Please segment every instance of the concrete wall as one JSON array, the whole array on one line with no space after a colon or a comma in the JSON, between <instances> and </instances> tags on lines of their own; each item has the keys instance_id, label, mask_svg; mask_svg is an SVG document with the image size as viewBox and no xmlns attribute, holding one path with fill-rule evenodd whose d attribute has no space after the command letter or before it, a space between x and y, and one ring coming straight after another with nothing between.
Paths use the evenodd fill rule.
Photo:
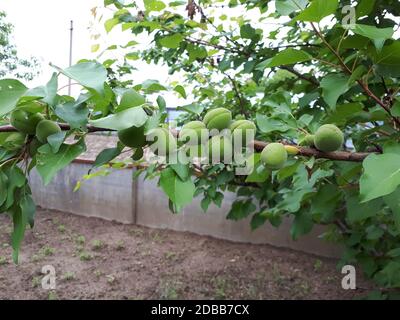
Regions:
<instances>
[{"instance_id":1,"label":"concrete wall","mask_svg":"<svg viewBox=\"0 0 400 320\"><path fill-rule=\"evenodd\" d=\"M203 212L200 206L200 198L197 198L179 214L172 214L168 208L168 200L162 191L157 186L157 180L146 181L140 179L133 183L131 170L117 170L107 177L99 177L84 182L80 190L74 193L73 190L76 183L89 169L92 165L79 163L74 163L58 173L48 186L44 187L38 174L34 171L30 177L34 197L37 204L42 207L92 217L97 217L127 223L136 223L140 225L156 228L162 228L195 233L233 241L261 244L269 244L279 247L289 248L328 257L337 257L340 251L338 247L329 245L317 237L324 231L322 227L315 227L312 233L293 242L290 237L290 220L286 219L278 230L267 223L263 227L251 232L248 219L235 222L225 218L231 204L235 199L235 194L227 192L221 208L211 205L207 213Z\"/></svg>"}]
</instances>

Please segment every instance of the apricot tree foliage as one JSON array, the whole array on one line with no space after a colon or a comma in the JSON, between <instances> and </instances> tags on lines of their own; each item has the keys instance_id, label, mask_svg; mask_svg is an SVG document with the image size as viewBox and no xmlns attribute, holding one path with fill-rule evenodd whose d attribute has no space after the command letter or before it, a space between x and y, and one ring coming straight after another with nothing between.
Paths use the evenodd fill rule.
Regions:
<instances>
[{"instance_id":1,"label":"apricot tree foliage","mask_svg":"<svg viewBox=\"0 0 400 320\"><path fill-rule=\"evenodd\" d=\"M59 69L45 86L29 89L17 80L5 79L0 81L0 113L6 126L14 109L41 114L49 120L61 123L61 132L50 135L29 159L27 151L34 138L27 135L22 142L8 132L1 133L1 151L0 198L1 210L9 213L14 223L13 246L17 254L26 224L33 224L34 207L26 175L35 167L46 184L63 168L85 150L85 137L89 131L117 130L121 141L116 146L100 153L89 178L132 163L142 166L135 173L135 177L141 173L147 178L159 177L159 184L168 197L171 211L178 212L196 196L202 197L201 206L206 211L210 204L221 205L225 191L236 192L237 198L226 218L236 220L249 218L253 230L268 222L277 228L287 216L292 218L291 236L295 239L311 231L315 224L327 225L323 238L344 245L342 264L358 264L367 277L375 281L382 297L395 297L400 286L400 148L399 140L400 118L399 84L400 70L400 44L397 31L400 17L400 3L396 0L377 1L371 0L345 1L340 0L186 1L143 0L139 1L105 0L105 6L113 10L113 16L104 23L107 32L117 28L131 33L131 40L125 44L116 44L106 48L124 53L123 61L111 58L101 62L83 60L70 68ZM235 174L235 163L159 163L145 164L142 155L145 146L142 136L155 129L164 133L166 146L172 141L177 150L185 147L185 142L175 139L172 131L166 130L167 107L175 107L183 113L178 119L178 127L192 121L211 122L205 115L211 110L222 108L229 110L233 121L246 119L256 124L252 172L245 176ZM181 74L180 83L160 83L154 80L130 77L137 60L167 65L171 74ZM78 99L58 94L58 74L63 74L73 79L84 88ZM167 106L163 96L169 91L174 92L188 102L178 106ZM132 160L114 161L126 148L126 144L133 148ZM312 137L319 132L330 139L332 130L336 136L330 143ZM268 154L274 149L279 151L276 161L269 162ZM151 45L141 46L139 42L144 37L151 40ZM325 147L335 150L339 141L343 150L330 152ZM13 127L5 126L1 131L13 131ZM73 142L65 142L66 137L74 137ZM273 146L260 153L272 141Z\"/></svg>"}]
</instances>

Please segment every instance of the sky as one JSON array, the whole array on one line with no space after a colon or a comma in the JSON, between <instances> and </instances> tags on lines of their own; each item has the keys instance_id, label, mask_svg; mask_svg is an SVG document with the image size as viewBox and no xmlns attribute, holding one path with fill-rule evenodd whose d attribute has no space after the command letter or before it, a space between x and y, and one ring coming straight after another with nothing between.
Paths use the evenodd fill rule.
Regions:
<instances>
[{"instance_id":1,"label":"sky","mask_svg":"<svg viewBox=\"0 0 400 320\"><path fill-rule=\"evenodd\" d=\"M37 0L33 1L25 0L1 0L0 5L0 10L7 12L7 20L14 25L13 37L19 53L20 57L36 56L41 62L41 66L43 70L42 74L33 81L29 86L34 86L46 83L50 77L53 70L48 64L51 62L56 65L64 68L68 66L69 58L69 37L70 21L74 20L74 32L73 63L83 57L88 58L92 58L89 25L92 18L90 9L95 6L101 4L103 0Z\"/></svg>"},{"instance_id":2,"label":"sky","mask_svg":"<svg viewBox=\"0 0 400 320\"><path fill-rule=\"evenodd\" d=\"M91 11L96 6L103 7L104 0L37 0L33 1L25 0L0 0L0 9L6 12L8 21L14 25L13 40L16 45L20 57L34 56L40 60L42 73L32 81L26 84L30 87L46 84L54 70L49 64L49 62L62 68L67 68L69 63L70 23L72 19L74 24L73 37L72 65L81 59L95 59L101 50L95 53L90 52L92 45L100 43L103 50L108 44L113 43L125 44L133 38L129 31L122 33L117 27L106 36L103 25L95 21ZM135 75L135 79L156 79L163 83L176 80L169 76L167 67L154 66L141 62L135 62L138 69ZM187 104L174 95L167 94L165 98L172 101L172 105ZM68 81L65 77L59 76L59 88L64 87ZM72 86L72 95L77 96L80 90L79 86ZM107 9L102 9L98 14L103 14L107 19ZM94 40L92 35L101 34L100 39ZM67 94L67 87L58 93Z\"/></svg>"}]
</instances>

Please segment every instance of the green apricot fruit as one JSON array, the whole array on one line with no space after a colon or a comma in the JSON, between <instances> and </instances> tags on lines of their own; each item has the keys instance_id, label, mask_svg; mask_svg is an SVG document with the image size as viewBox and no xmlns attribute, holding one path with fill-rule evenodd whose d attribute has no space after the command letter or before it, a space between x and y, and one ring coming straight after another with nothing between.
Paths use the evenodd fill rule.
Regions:
<instances>
[{"instance_id":1,"label":"green apricot fruit","mask_svg":"<svg viewBox=\"0 0 400 320\"><path fill-rule=\"evenodd\" d=\"M304 138L299 141L299 145L301 146L305 146L314 147L314 145L315 135L307 134Z\"/></svg>"},{"instance_id":2,"label":"green apricot fruit","mask_svg":"<svg viewBox=\"0 0 400 320\"><path fill-rule=\"evenodd\" d=\"M250 140L254 139L256 128L255 124L251 121L247 120L238 120L234 122L233 122L230 127L233 137L234 141L237 141L237 136L241 137L242 144L246 144L246 134L248 134L250 139Z\"/></svg>"},{"instance_id":3,"label":"green apricot fruit","mask_svg":"<svg viewBox=\"0 0 400 320\"><path fill-rule=\"evenodd\" d=\"M151 145L152 149L155 153L156 154L160 156L167 156L177 151L177 144L176 139L167 128L157 128L152 130L149 134L153 137L154 141ZM156 149L153 148L158 148Z\"/></svg>"},{"instance_id":4,"label":"green apricot fruit","mask_svg":"<svg viewBox=\"0 0 400 320\"><path fill-rule=\"evenodd\" d=\"M33 113L33 114L23 110L18 109L18 110L13 111L11 114L10 121L11 125L17 129L19 131L26 134L31 134L31 135L35 134L36 130L36 127L40 121L44 120L44 118L42 114L38 113Z\"/></svg>"},{"instance_id":5,"label":"green apricot fruit","mask_svg":"<svg viewBox=\"0 0 400 320\"><path fill-rule=\"evenodd\" d=\"M285 164L287 160L288 156L287 150L286 149L284 145L280 143L269 143L263 150L261 154L261 160L266 167L272 170L278 170L282 168Z\"/></svg>"},{"instance_id":6,"label":"green apricot fruit","mask_svg":"<svg viewBox=\"0 0 400 320\"><path fill-rule=\"evenodd\" d=\"M209 162L212 163L224 163L226 155L226 159L231 159L233 154L232 141L231 139L224 136L216 135L218 136L214 136L209 140L208 145L208 150Z\"/></svg>"},{"instance_id":7,"label":"green apricot fruit","mask_svg":"<svg viewBox=\"0 0 400 320\"><path fill-rule=\"evenodd\" d=\"M118 137L121 142L126 146L133 148L140 148L146 145L146 137L144 131L145 130L144 126L140 127L138 127L132 126L132 127L118 131Z\"/></svg>"},{"instance_id":8,"label":"green apricot fruit","mask_svg":"<svg viewBox=\"0 0 400 320\"><path fill-rule=\"evenodd\" d=\"M203 121L209 130L216 129L220 131L229 127L230 123L232 120L232 116L231 112L227 109L223 108L218 108L211 110L204 116Z\"/></svg>"},{"instance_id":9,"label":"green apricot fruit","mask_svg":"<svg viewBox=\"0 0 400 320\"><path fill-rule=\"evenodd\" d=\"M36 155L38 148L40 148L43 144L36 138L34 138L29 144L28 149L28 153L32 158L35 154Z\"/></svg>"},{"instance_id":10,"label":"green apricot fruit","mask_svg":"<svg viewBox=\"0 0 400 320\"><path fill-rule=\"evenodd\" d=\"M47 143L47 138L51 135L61 132L61 129L58 124L50 120L43 120L38 123L38 124L36 128L36 136L39 141L43 143Z\"/></svg>"},{"instance_id":11,"label":"green apricot fruit","mask_svg":"<svg viewBox=\"0 0 400 320\"><path fill-rule=\"evenodd\" d=\"M15 151L21 149L25 142L26 136L25 134L18 132L13 132L5 139L4 144L4 148L6 148L8 150Z\"/></svg>"},{"instance_id":12,"label":"green apricot fruit","mask_svg":"<svg viewBox=\"0 0 400 320\"><path fill-rule=\"evenodd\" d=\"M180 131L179 136L180 139L185 143L186 143L190 145L196 145L200 143L202 139L202 135L207 135L208 139L208 135L207 131L206 126L203 122L199 121L191 121L184 125Z\"/></svg>"},{"instance_id":13,"label":"green apricot fruit","mask_svg":"<svg viewBox=\"0 0 400 320\"><path fill-rule=\"evenodd\" d=\"M324 152L332 152L338 150L342 145L344 141L344 136L341 130L336 126L332 124L325 124L320 127L315 134L314 144L317 149Z\"/></svg>"}]
</instances>

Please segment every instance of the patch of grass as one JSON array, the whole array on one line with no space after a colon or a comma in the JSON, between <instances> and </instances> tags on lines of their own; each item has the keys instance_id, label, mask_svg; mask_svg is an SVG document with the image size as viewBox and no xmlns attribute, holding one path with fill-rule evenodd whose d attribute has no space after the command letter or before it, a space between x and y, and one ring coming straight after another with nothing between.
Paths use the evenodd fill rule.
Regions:
<instances>
[{"instance_id":1,"label":"patch of grass","mask_svg":"<svg viewBox=\"0 0 400 320\"><path fill-rule=\"evenodd\" d=\"M95 270L94 273L94 275L98 278L102 276L103 272L100 270Z\"/></svg>"},{"instance_id":2,"label":"patch of grass","mask_svg":"<svg viewBox=\"0 0 400 320\"><path fill-rule=\"evenodd\" d=\"M62 276L62 280L69 281L76 279L75 273L73 272L65 272Z\"/></svg>"},{"instance_id":3,"label":"patch of grass","mask_svg":"<svg viewBox=\"0 0 400 320\"><path fill-rule=\"evenodd\" d=\"M212 279L215 289L215 293L214 294L216 299L226 299L227 296L227 292L226 292L229 288L229 282L224 278L219 276L217 277Z\"/></svg>"},{"instance_id":4,"label":"patch of grass","mask_svg":"<svg viewBox=\"0 0 400 320\"><path fill-rule=\"evenodd\" d=\"M165 254L165 258L169 260L175 260L176 258L176 254L175 252L167 251Z\"/></svg>"},{"instance_id":5,"label":"patch of grass","mask_svg":"<svg viewBox=\"0 0 400 320\"><path fill-rule=\"evenodd\" d=\"M161 282L158 289L160 295L160 299L171 300L175 300L179 298L179 292L181 284L181 283L177 281L161 281Z\"/></svg>"},{"instance_id":6,"label":"patch of grass","mask_svg":"<svg viewBox=\"0 0 400 320\"><path fill-rule=\"evenodd\" d=\"M84 245L86 241L85 237L82 235L78 235L80 236L77 236L75 240L77 244L82 245Z\"/></svg>"},{"instance_id":7,"label":"patch of grass","mask_svg":"<svg viewBox=\"0 0 400 320\"><path fill-rule=\"evenodd\" d=\"M104 248L105 246L104 242L100 240L99 240L96 239L92 241L91 246L92 244L92 249L98 251Z\"/></svg>"},{"instance_id":8,"label":"patch of grass","mask_svg":"<svg viewBox=\"0 0 400 320\"><path fill-rule=\"evenodd\" d=\"M144 230L136 229L132 229L128 231L129 234L133 236L142 236L144 232L142 231Z\"/></svg>"},{"instance_id":9,"label":"patch of grass","mask_svg":"<svg viewBox=\"0 0 400 320\"><path fill-rule=\"evenodd\" d=\"M33 288L39 287L41 284L41 277L39 276L34 276L32 279L31 283Z\"/></svg>"},{"instance_id":10,"label":"patch of grass","mask_svg":"<svg viewBox=\"0 0 400 320\"><path fill-rule=\"evenodd\" d=\"M47 246L42 247L39 251L39 254L43 256L50 256L54 254L55 252L55 248L51 247L46 245Z\"/></svg>"},{"instance_id":11,"label":"patch of grass","mask_svg":"<svg viewBox=\"0 0 400 320\"><path fill-rule=\"evenodd\" d=\"M0 256L0 265L4 265L8 264L8 261L6 257L2 256Z\"/></svg>"},{"instance_id":12,"label":"patch of grass","mask_svg":"<svg viewBox=\"0 0 400 320\"><path fill-rule=\"evenodd\" d=\"M163 237L158 233L160 232L153 232L151 236L152 240L153 241L157 243L163 243Z\"/></svg>"},{"instance_id":13,"label":"patch of grass","mask_svg":"<svg viewBox=\"0 0 400 320\"><path fill-rule=\"evenodd\" d=\"M48 295L48 300L59 300L57 293L54 291L50 291Z\"/></svg>"},{"instance_id":14,"label":"patch of grass","mask_svg":"<svg viewBox=\"0 0 400 320\"><path fill-rule=\"evenodd\" d=\"M93 259L93 255L91 253L84 251L79 254L79 259L82 261L89 261Z\"/></svg>"},{"instance_id":15,"label":"patch of grass","mask_svg":"<svg viewBox=\"0 0 400 320\"><path fill-rule=\"evenodd\" d=\"M323 265L322 261L319 259L317 259L314 264L314 271L318 272L319 271L320 271Z\"/></svg>"},{"instance_id":16,"label":"patch of grass","mask_svg":"<svg viewBox=\"0 0 400 320\"><path fill-rule=\"evenodd\" d=\"M62 225L57 226L59 227L57 228L60 233L65 233L66 229L64 225L60 224Z\"/></svg>"}]
</instances>

